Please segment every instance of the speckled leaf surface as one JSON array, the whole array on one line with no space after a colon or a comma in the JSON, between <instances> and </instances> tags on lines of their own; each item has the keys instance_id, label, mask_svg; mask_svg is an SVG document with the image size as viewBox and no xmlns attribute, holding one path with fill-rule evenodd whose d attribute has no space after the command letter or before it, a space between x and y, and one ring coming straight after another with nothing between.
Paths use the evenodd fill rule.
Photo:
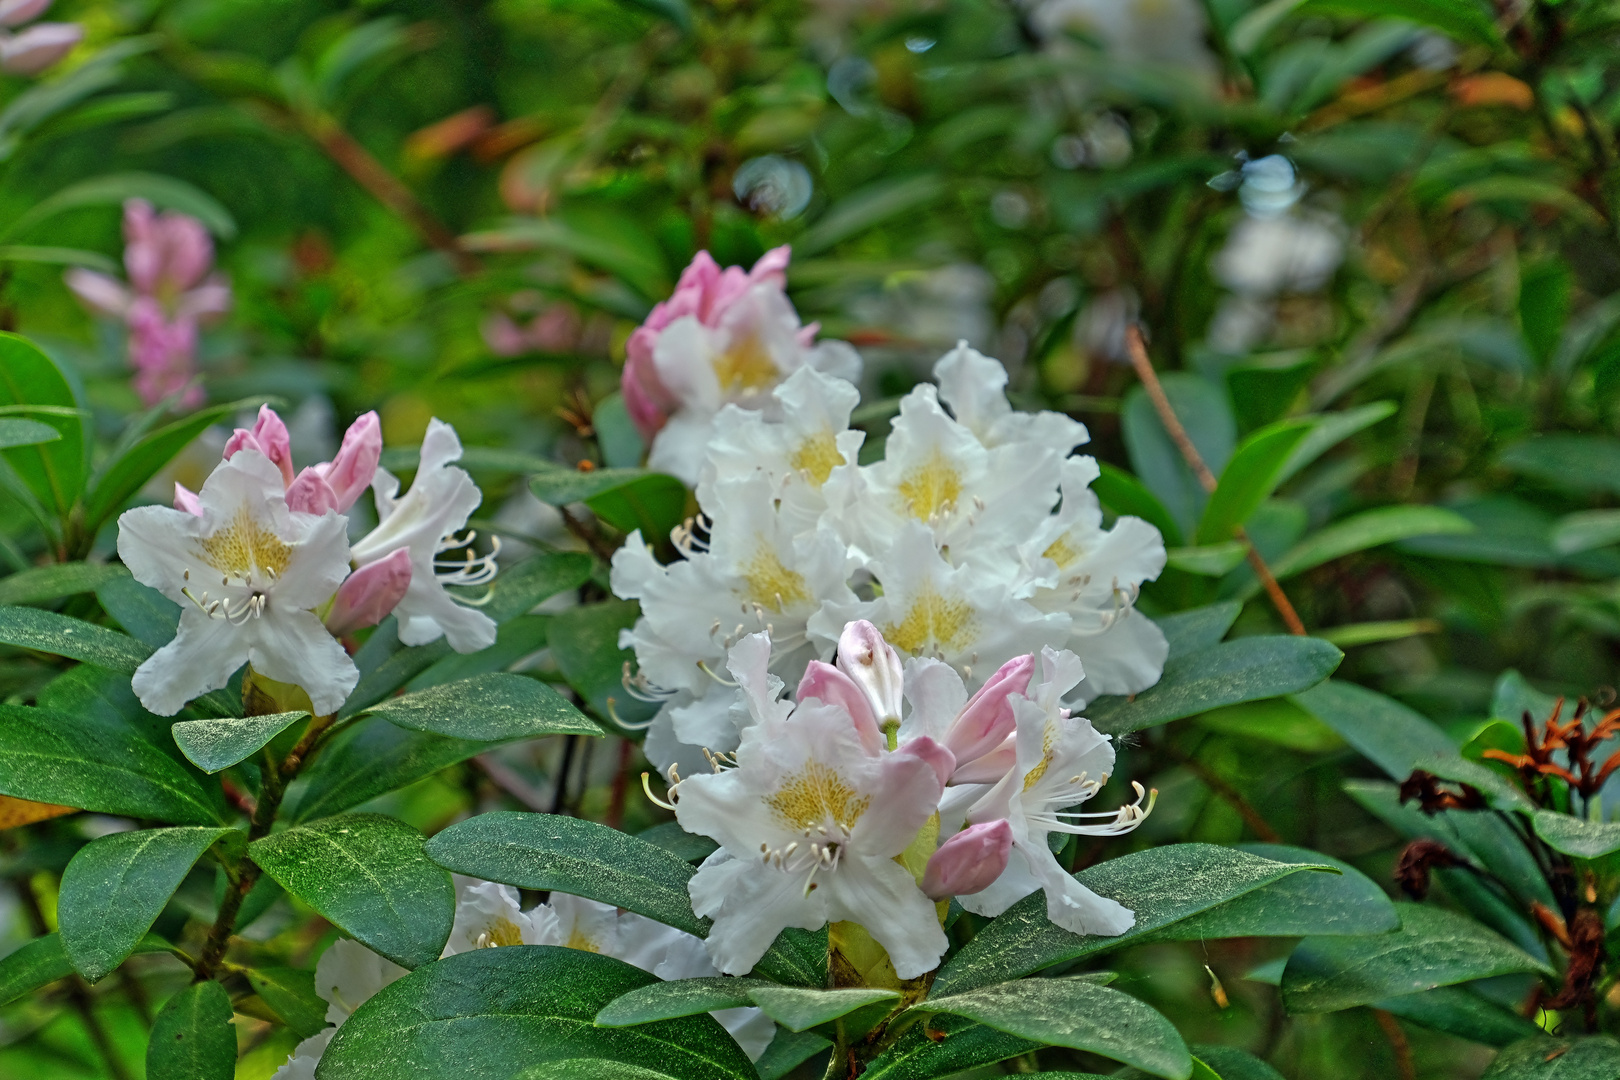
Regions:
<instances>
[{"instance_id":1,"label":"speckled leaf surface","mask_svg":"<svg viewBox=\"0 0 1620 1080\"><path fill-rule=\"evenodd\" d=\"M1536 1035L1505 1048L1485 1071L1481 1080L1611 1080L1620 1074L1620 1042L1611 1036L1601 1035L1571 1039Z\"/></svg>"},{"instance_id":2,"label":"speckled leaf surface","mask_svg":"<svg viewBox=\"0 0 1620 1080\"><path fill-rule=\"evenodd\" d=\"M722 977L707 977L655 983L632 991L608 1004L594 1019L598 1026L609 1027L632 1026L659 1020L704 1013L714 1010L753 1005L752 990L773 985L763 980Z\"/></svg>"},{"instance_id":3,"label":"speckled leaf surface","mask_svg":"<svg viewBox=\"0 0 1620 1080\"><path fill-rule=\"evenodd\" d=\"M1532 817L1533 826L1538 837L1555 850L1565 854L1587 859L1597 858L1620 851L1620 823L1592 821L1546 810L1539 810Z\"/></svg>"},{"instance_id":4,"label":"speckled leaf surface","mask_svg":"<svg viewBox=\"0 0 1620 1080\"><path fill-rule=\"evenodd\" d=\"M862 1080L930 1080L1006 1060L1039 1049L1041 1043L1012 1035L958 1016L942 1015L908 1029L892 1046L873 1061L862 1075Z\"/></svg>"},{"instance_id":5,"label":"speckled leaf surface","mask_svg":"<svg viewBox=\"0 0 1620 1080\"><path fill-rule=\"evenodd\" d=\"M1266 1062L1245 1051L1235 1047L1210 1044L1197 1044L1190 1047L1195 1059L1208 1067L1222 1080L1284 1080L1283 1075Z\"/></svg>"},{"instance_id":6,"label":"speckled leaf surface","mask_svg":"<svg viewBox=\"0 0 1620 1080\"><path fill-rule=\"evenodd\" d=\"M106 628L55 613L27 607L0 607L0 643L69 658L127 674L133 672L154 650L135 639Z\"/></svg>"},{"instance_id":7,"label":"speckled leaf surface","mask_svg":"<svg viewBox=\"0 0 1620 1080\"><path fill-rule=\"evenodd\" d=\"M364 717L337 734L312 762L289 794L284 815L291 821L300 822L341 812L370 799L413 782L497 745L402 729L379 717Z\"/></svg>"},{"instance_id":8,"label":"speckled leaf surface","mask_svg":"<svg viewBox=\"0 0 1620 1080\"><path fill-rule=\"evenodd\" d=\"M424 855L422 835L399 820L378 814L354 814L329 818L269 836L249 845L249 856L282 886L360 942L404 967L414 968L437 959L448 938L454 915L454 892L449 875Z\"/></svg>"},{"instance_id":9,"label":"speckled leaf surface","mask_svg":"<svg viewBox=\"0 0 1620 1080\"><path fill-rule=\"evenodd\" d=\"M1049 966L1102 953L1131 944L1160 929L1296 873L1307 871L1304 865L1281 863L1216 845L1191 843L1165 846L1134 853L1093 866L1077 875L1077 880L1096 893L1116 900L1135 912L1135 927L1120 937L1074 934L1053 925L1047 918L1044 892L1039 891L1018 902L984 928L943 967L934 985L934 994L955 993L1017 978Z\"/></svg>"},{"instance_id":10,"label":"speckled leaf surface","mask_svg":"<svg viewBox=\"0 0 1620 1080\"><path fill-rule=\"evenodd\" d=\"M74 972L62 946L59 933L54 932L28 942L0 959L0 1006L6 1005ZM155 935L147 934L132 952L136 955L169 952L169 944Z\"/></svg>"},{"instance_id":11,"label":"speckled leaf surface","mask_svg":"<svg viewBox=\"0 0 1620 1080\"><path fill-rule=\"evenodd\" d=\"M601 729L547 684L525 676L498 671L388 699L370 709L371 715L380 716L399 727L478 741L500 741L556 734L602 735Z\"/></svg>"},{"instance_id":12,"label":"speckled leaf surface","mask_svg":"<svg viewBox=\"0 0 1620 1080\"><path fill-rule=\"evenodd\" d=\"M111 834L91 841L76 853L62 874L57 916L63 947L75 969L92 983L113 971L134 950L198 859L230 829L193 827L148 829Z\"/></svg>"},{"instance_id":13,"label":"speckled leaf surface","mask_svg":"<svg viewBox=\"0 0 1620 1080\"><path fill-rule=\"evenodd\" d=\"M153 1022L146 1058L147 1077L165 1080L230 1080L235 1074L237 1042L230 997L219 982L205 981L187 986L168 1001Z\"/></svg>"},{"instance_id":14,"label":"speckled leaf surface","mask_svg":"<svg viewBox=\"0 0 1620 1080\"><path fill-rule=\"evenodd\" d=\"M607 956L549 946L514 946L461 953L426 966L385 988L362 1007L339 1030L324 1055L317 1074L319 1080L465 1080L504 1080L524 1076L545 1063L585 1058L635 1065L677 1080L731 1080L756 1076L746 1056L711 1017L700 1015L617 1029L595 1027L594 1018L612 1000L655 981L655 976Z\"/></svg>"},{"instance_id":15,"label":"speckled leaf surface","mask_svg":"<svg viewBox=\"0 0 1620 1080\"><path fill-rule=\"evenodd\" d=\"M172 737L186 758L205 772L216 773L239 763L258 751L283 731L309 714L301 710L261 716L183 721L172 725Z\"/></svg>"},{"instance_id":16,"label":"speckled leaf surface","mask_svg":"<svg viewBox=\"0 0 1620 1080\"><path fill-rule=\"evenodd\" d=\"M752 1001L774 1020L792 1032L801 1032L830 1022L875 1005L885 1006L880 1010L874 1010L879 1018L890 1010L899 997L896 991L870 988L832 989L768 986L753 991Z\"/></svg>"}]
</instances>

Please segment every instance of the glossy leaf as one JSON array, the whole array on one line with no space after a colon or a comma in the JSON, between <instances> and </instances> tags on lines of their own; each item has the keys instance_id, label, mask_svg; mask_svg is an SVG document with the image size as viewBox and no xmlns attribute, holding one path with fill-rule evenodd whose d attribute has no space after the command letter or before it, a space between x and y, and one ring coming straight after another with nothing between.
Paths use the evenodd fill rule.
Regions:
<instances>
[{"instance_id":1,"label":"glossy leaf","mask_svg":"<svg viewBox=\"0 0 1620 1080\"><path fill-rule=\"evenodd\" d=\"M1077 935L1056 927L1047 919L1044 893L1038 892L1018 902L982 929L942 967L934 985L934 994L957 993L989 984L1015 979L1045 968L1123 948L1171 925L1308 868L1304 865L1277 862L1232 849L1198 843L1169 845L1136 852L1093 866L1075 875L1090 890L1125 904L1136 914L1134 928L1119 936Z\"/></svg>"},{"instance_id":2,"label":"glossy leaf","mask_svg":"<svg viewBox=\"0 0 1620 1080\"><path fill-rule=\"evenodd\" d=\"M711 1017L698 1015L621 1029L595 1027L594 1018L611 1001L655 981L653 975L604 955L556 947L514 946L461 953L426 966L384 988L338 1029L321 1062L321 1080L392 1080L407 1075L416 1080L458 1080L470 1076L510 1077L551 1061L585 1057L637 1066L680 1080L736 1080L753 1075L752 1067L735 1043Z\"/></svg>"},{"instance_id":3,"label":"glossy leaf","mask_svg":"<svg viewBox=\"0 0 1620 1080\"><path fill-rule=\"evenodd\" d=\"M634 722L650 718L657 707L633 698L624 690L622 679L624 663L630 662L634 671L634 652L618 647L619 630L633 626L640 608L631 601L609 600L601 603L580 606L559 614L553 621L551 640L552 655L570 684L591 706L598 716L607 717L616 714L625 721Z\"/></svg>"},{"instance_id":4,"label":"glossy leaf","mask_svg":"<svg viewBox=\"0 0 1620 1080\"><path fill-rule=\"evenodd\" d=\"M1587 859L1599 858L1620 851L1620 823L1592 821L1548 810L1537 810L1531 818L1537 836L1555 850L1565 854Z\"/></svg>"},{"instance_id":5,"label":"glossy leaf","mask_svg":"<svg viewBox=\"0 0 1620 1080\"><path fill-rule=\"evenodd\" d=\"M1195 608L1154 619L1165 636L1169 649L1169 659L1175 659L1213 647L1223 639L1243 608L1240 601L1223 601L1202 607Z\"/></svg>"},{"instance_id":6,"label":"glossy leaf","mask_svg":"<svg viewBox=\"0 0 1620 1080\"><path fill-rule=\"evenodd\" d=\"M1197 547L1170 548L1167 554L1167 565L1174 569L1201 576L1222 577L1244 561L1248 547L1237 540Z\"/></svg>"},{"instance_id":7,"label":"glossy leaf","mask_svg":"<svg viewBox=\"0 0 1620 1080\"><path fill-rule=\"evenodd\" d=\"M1393 415L1398 407L1394 402L1383 401L1320 415L1317 424L1294 449L1283 469L1279 482L1285 482L1319 458L1327 451L1345 439Z\"/></svg>"},{"instance_id":8,"label":"glossy leaf","mask_svg":"<svg viewBox=\"0 0 1620 1080\"><path fill-rule=\"evenodd\" d=\"M1275 491L1290 456L1314 425L1315 419L1279 421L1250 435L1234 451L1204 509L1197 530L1197 543L1214 544L1231 540L1234 530L1243 525L1264 500Z\"/></svg>"},{"instance_id":9,"label":"glossy leaf","mask_svg":"<svg viewBox=\"0 0 1620 1080\"><path fill-rule=\"evenodd\" d=\"M1173 547L1183 544L1183 534L1181 528L1158 498L1137 478L1110 464L1099 462L1100 474L1090 487L1102 504L1122 516L1128 515L1141 518L1158 528L1166 544Z\"/></svg>"},{"instance_id":10,"label":"glossy leaf","mask_svg":"<svg viewBox=\"0 0 1620 1080\"><path fill-rule=\"evenodd\" d=\"M381 718L366 717L339 732L306 769L288 797L284 815L295 823L341 812L377 796L405 786L498 745L401 729Z\"/></svg>"},{"instance_id":11,"label":"glossy leaf","mask_svg":"<svg viewBox=\"0 0 1620 1080\"><path fill-rule=\"evenodd\" d=\"M755 1063L760 1080L782 1080L800 1065L829 1049L833 1045L830 1041L811 1032L793 1033L779 1027L771 1043L764 1053Z\"/></svg>"},{"instance_id":12,"label":"glossy leaf","mask_svg":"<svg viewBox=\"0 0 1620 1080\"><path fill-rule=\"evenodd\" d=\"M764 980L723 977L706 977L655 983L632 991L611 1002L598 1013L594 1022L601 1027L624 1027L672 1018L753 1005L752 990L774 985Z\"/></svg>"},{"instance_id":13,"label":"glossy leaf","mask_svg":"<svg viewBox=\"0 0 1620 1080\"><path fill-rule=\"evenodd\" d=\"M1173 1024L1156 1010L1128 995L1083 978L1018 979L949 995L934 994L912 1012L943 1012L961 1016L1020 1038L1096 1053L1142 1069L1154 1075L1179 1080L1189 1077L1192 1065L1186 1046Z\"/></svg>"},{"instance_id":14,"label":"glossy leaf","mask_svg":"<svg viewBox=\"0 0 1620 1080\"><path fill-rule=\"evenodd\" d=\"M389 699L367 710L373 716L380 716L399 727L477 741L505 741L557 734L601 735L601 730L555 690L537 679L511 673L490 673Z\"/></svg>"},{"instance_id":15,"label":"glossy leaf","mask_svg":"<svg viewBox=\"0 0 1620 1080\"><path fill-rule=\"evenodd\" d=\"M1499 1047L1539 1033L1540 1029L1528 1019L1461 986L1442 986L1426 992L1379 1000L1373 1006L1420 1025L1487 1045Z\"/></svg>"},{"instance_id":16,"label":"glossy leaf","mask_svg":"<svg viewBox=\"0 0 1620 1080\"><path fill-rule=\"evenodd\" d=\"M37 421L15 416L0 416L0 451L17 447L36 445L60 440L64 436L56 427Z\"/></svg>"},{"instance_id":17,"label":"glossy leaf","mask_svg":"<svg viewBox=\"0 0 1620 1080\"><path fill-rule=\"evenodd\" d=\"M0 606L35 604L81 593L94 592L110 582L128 578L128 571L121 566L78 562L68 562L30 568L0 579Z\"/></svg>"},{"instance_id":18,"label":"glossy leaf","mask_svg":"<svg viewBox=\"0 0 1620 1080\"><path fill-rule=\"evenodd\" d=\"M1360 686L1337 680L1331 680L1312 689L1294 695L1292 700L1332 728L1352 747L1397 780L1406 780L1419 760L1445 755L1458 756L1454 745L1439 728L1425 717L1391 698Z\"/></svg>"},{"instance_id":19,"label":"glossy leaf","mask_svg":"<svg viewBox=\"0 0 1620 1080\"><path fill-rule=\"evenodd\" d=\"M103 608L129 635L155 651L170 642L176 635L180 613L179 606L156 590L136 581L131 577L126 576L104 583L96 589L96 595Z\"/></svg>"},{"instance_id":20,"label":"glossy leaf","mask_svg":"<svg viewBox=\"0 0 1620 1080\"><path fill-rule=\"evenodd\" d=\"M1305 753L1319 753L1344 747L1343 740L1331 729L1287 698L1256 701L1218 709L1201 715L1197 722L1203 728L1240 738L1272 743Z\"/></svg>"},{"instance_id":21,"label":"glossy leaf","mask_svg":"<svg viewBox=\"0 0 1620 1080\"><path fill-rule=\"evenodd\" d=\"M1537 436L1509 447L1499 455L1498 465L1521 474L1534 477L1560 489L1580 493L1620 494L1620 439L1604 435L1555 432Z\"/></svg>"},{"instance_id":22,"label":"glossy leaf","mask_svg":"<svg viewBox=\"0 0 1620 1080\"><path fill-rule=\"evenodd\" d=\"M1560 518L1553 527L1550 537L1553 548L1560 554L1572 554L1620 543L1620 510L1592 510L1572 513Z\"/></svg>"},{"instance_id":23,"label":"glossy leaf","mask_svg":"<svg viewBox=\"0 0 1620 1080\"><path fill-rule=\"evenodd\" d=\"M552 616L540 614L519 616L497 626L496 642L487 648L471 653L451 653L441 657L405 683L404 688L408 693L442 685L484 674L508 670L515 664L547 647Z\"/></svg>"},{"instance_id":24,"label":"glossy leaf","mask_svg":"<svg viewBox=\"0 0 1620 1080\"><path fill-rule=\"evenodd\" d=\"M1118 697L1099 697L1085 711L1099 731L1119 735L1229 705L1289 694L1317 685L1330 675L1344 656L1337 648L1319 639L1293 636L1256 636L1235 639L1168 662L1158 684L1130 699Z\"/></svg>"},{"instance_id":25,"label":"glossy leaf","mask_svg":"<svg viewBox=\"0 0 1620 1080\"><path fill-rule=\"evenodd\" d=\"M767 985L753 989L751 995L752 1001L774 1020L792 1032L802 1032L852 1015L875 1005L873 1020L881 1018L897 1003L900 995L895 991L876 988L827 989Z\"/></svg>"},{"instance_id":26,"label":"glossy leaf","mask_svg":"<svg viewBox=\"0 0 1620 1080\"><path fill-rule=\"evenodd\" d=\"M214 980L191 984L169 999L153 1021L146 1057L147 1076L177 1080L231 1080L236 1070L237 1041L230 998L222 985Z\"/></svg>"},{"instance_id":27,"label":"glossy leaf","mask_svg":"<svg viewBox=\"0 0 1620 1080\"><path fill-rule=\"evenodd\" d=\"M55 981L73 974L74 970L62 946L59 933L54 932L31 940L0 959L0 1006L7 1005L26 996ZM132 955L142 955L170 952L171 946L157 935L147 934L136 946Z\"/></svg>"},{"instance_id":28,"label":"glossy leaf","mask_svg":"<svg viewBox=\"0 0 1620 1080\"><path fill-rule=\"evenodd\" d=\"M449 936L456 902L449 875L426 857L422 835L397 819L375 814L354 814L328 818L266 837L249 844L249 856L288 891L370 949L409 969L436 960Z\"/></svg>"},{"instance_id":29,"label":"glossy leaf","mask_svg":"<svg viewBox=\"0 0 1620 1080\"><path fill-rule=\"evenodd\" d=\"M56 364L28 339L10 332L0 332L0 406L44 406L48 409L30 413L28 418L54 428L62 437L50 442L0 450L0 456L16 473L41 505L65 519L83 489L86 475L87 441L85 422L78 412L79 404L68 381Z\"/></svg>"},{"instance_id":30,"label":"glossy leaf","mask_svg":"<svg viewBox=\"0 0 1620 1080\"><path fill-rule=\"evenodd\" d=\"M543 502L560 507L583 502L601 519L622 532L638 530L649 540L660 539L685 516L687 490L680 481L668 475L640 469L599 469L583 471L555 467L532 477L530 489Z\"/></svg>"},{"instance_id":31,"label":"glossy leaf","mask_svg":"<svg viewBox=\"0 0 1620 1080\"><path fill-rule=\"evenodd\" d=\"M1291 955L1281 985L1285 1004L1291 1013L1332 1012L1388 998L1489 977L1520 972L1550 973L1550 968L1467 916L1428 905L1398 904L1402 929L1389 934L1306 938Z\"/></svg>"},{"instance_id":32,"label":"glossy leaf","mask_svg":"<svg viewBox=\"0 0 1620 1080\"><path fill-rule=\"evenodd\" d=\"M52 802L98 812L181 824L214 825L220 821L216 808L193 775L130 728L106 725L82 716L40 708L0 705L0 793L37 802Z\"/></svg>"},{"instance_id":33,"label":"glossy leaf","mask_svg":"<svg viewBox=\"0 0 1620 1080\"><path fill-rule=\"evenodd\" d=\"M232 830L200 827L143 829L104 836L90 842L76 853L63 872L58 903L58 919L62 945L75 969L90 982L98 981L118 967L140 943L194 864L214 843Z\"/></svg>"},{"instance_id":34,"label":"glossy leaf","mask_svg":"<svg viewBox=\"0 0 1620 1080\"><path fill-rule=\"evenodd\" d=\"M1555 1038L1542 1033L1514 1043L1504 1049L1483 1073L1482 1080L1610 1080L1620 1074L1620 1041L1609 1035L1596 1035L1573 1038Z\"/></svg>"},{"instance_id":35,"label":"glossy leaf","mask_svg":"<svg viewBox=\"0 0 1620 1080\"><path fill-rule=\"evenodd\" d=\"M100 626L51 612L25 607L0 607L0 643L78 660L114 671L130 674L154 651L135 639Z\"/></svg>"},{"instance_id":36,"label":"glossy leaf","mask_svg":"<svg viewBox=\"0 0 1620 1080\"><path fill-rule=\"evenodd\" d=\"M314 973L306 970L282 967L256 967L246 971L245 976L252 988L265 1003L301 1039L313 1036L325 1027L328 1004L317 995L314 988Z\"/></svg>"},{"instance_id":37,"label":"glossy leaf","mask_svg":"<svg viewBox=\"0 0 1620 1080\"><path fill-rule=\"evenodd\" d=\"M1367 511L1334 523L1314 532L1272 565L1273 575L1283 580L1343 556L1398 541L1423 536L1473 532L1474 524L1451 510L1428 506L1392 506Z\"/></svg>"},{"instance_id":38,"label":"glossy leaf","mask_svg":"<svg viewBox=\"0 0 1620 1080\"><path fill-rule=\"evenodd\" d=\"M1202 1063L1212 1071L1219 1080L1283 1080L1282 1074L1266 1062L1236 1047L1210 1044L1195 1044L1190 1048L1196 1060Z\"/></svg>"},{"instance_id":39,"label":"glossy leaf","mask_svg":"<svg viewBox=\"0 0 1620 1080\"><path fill-rule=\"evenodd\" d=\"M1015 1036L965 1018L946 1014L911 1027L888 1049L871 1062L861 1080L933 1080L1007 1060L1039 1049L1043 1043Z\"/></svg>"},{"instance_id":40,"label":"glossy leaf","mask_svg":"<svg viewBox=\"0 0 1620 1080\"><path fill-rule=\"evenodd\" d=\"M1134 473L1168 510L1184 537L1195 534L1208 497L1165 430L1150 400L1139 386L1128 391L1121 416L1122 432ZM1163 388L1177 416L1211 472L1219 476L1232 455L1236 442L1235 422L1223 392L1205 379L1190 373L1171 373L1161 376Z\"/></svg>"},{"instance_id":41,"label":"glossy leaf","mask_svg":"<svg viewBox=\"0 0 1620 1080\"><path fill-rule=\"evenodd\" d=\"M217 773L246 759L256 753L283 731L308 716L306 712L294 711L261 716L196 720L174 723L172 730L174 741L188 760L206 773Z\"/></svg>"}]
</instances>

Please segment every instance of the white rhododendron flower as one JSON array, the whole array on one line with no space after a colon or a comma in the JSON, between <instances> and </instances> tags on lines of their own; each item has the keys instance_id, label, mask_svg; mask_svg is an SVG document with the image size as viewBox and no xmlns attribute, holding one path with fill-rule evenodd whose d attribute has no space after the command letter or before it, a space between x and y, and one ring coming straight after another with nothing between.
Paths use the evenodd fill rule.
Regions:
<instances>
[{"instance_id":1,"label":"white rhododendron flower","mask_svg":"<svg viewBox=\"0 0 1620 1080\"><path fill-rule=\"evenodd\" d=\"M332 509L319 516L288 509L283 472L259 451L243 450L214 470L198 495L200 514L157 506L137 507L119 518L118 553L135 578L183 606L176 638L141 664L132 683L143 705L157 715L171 716L193 698L226 685L239 667L248 662L268 678L303 686L319 714L335 712L358 682L358 670L313 610L329 601L349 571L347 519Z\"/></svg>"},{"instance_id":2,"label":"white rhododendron flower","mask_svg":"<svg viewBox=\"0 0 1620 1080\"><path fill-rule=\"evenodd\" d=\"M328 1005L326 1016L329 1026L299 1043L287 1062L273 1074L272 1080L314 1080L316 1068L331 1038L352 1013L384 987L409 973L404 969L355 941L341 937L332 943L318 960L315 975L315 991Z\"/></svg>"}]
</instances>

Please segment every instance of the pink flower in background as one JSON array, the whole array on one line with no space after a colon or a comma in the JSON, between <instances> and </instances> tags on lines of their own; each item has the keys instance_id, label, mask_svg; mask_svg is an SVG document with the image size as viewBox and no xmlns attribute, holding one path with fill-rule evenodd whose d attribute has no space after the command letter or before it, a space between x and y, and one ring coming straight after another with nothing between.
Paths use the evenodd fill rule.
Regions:
<instances>
[{"instance_id":1,"label":"pink flower in background","mask_svg":"<svg viewBox=\"0 0 1620 1080\"><path fill-rule=\"evenodd\" d=\"M37 23L13 34L9 29L38 18L51 5L51 0L0 0L0 54L0 69L11 74L28 76L38 74L58 62L80 42L84 35L83 27L75 23Z\"/></svg>"},{"instance_id":2,"label":"pink flower in background","mask_svg":"<svg viewBox=\"0 0 1620 1080\"><path fill-rule=\"evenodd\" d=\"M230 309L231 289L222 276L211 274L214 248L205 227L194 218L177 212L156 213L145 200L131 199L124 204L125 265L129 284L104 274L76 267L66 273L65 282L93 312L123 319L129 331L128 345L136 392L149 407L184 389L194 376L197 330L201 321ZM192 408L204 399L200 386L186 390L181 405ZM5 0L0 0L0 23L5 19Z\"/></svg>"},{"instance_id":3,"label":"pink flower in background","mask_svg":"<svg viewBox=\"0 0 1620 1080\"><path fill-rule=\"evenodd\" d=\"M251 429L238 428L226 443L221 457L227 461L243 449L258 451L277 466L283 478L288 505L295 510L317 514L333 509L346 514L377 475L382 447L380 421L375 411L364 413L350 426L334 459L306 467L295 475L288 429L275 410L263 405ZM185 509L180 503L178 494L176 508Z\"/></svg>"}]
</instances>

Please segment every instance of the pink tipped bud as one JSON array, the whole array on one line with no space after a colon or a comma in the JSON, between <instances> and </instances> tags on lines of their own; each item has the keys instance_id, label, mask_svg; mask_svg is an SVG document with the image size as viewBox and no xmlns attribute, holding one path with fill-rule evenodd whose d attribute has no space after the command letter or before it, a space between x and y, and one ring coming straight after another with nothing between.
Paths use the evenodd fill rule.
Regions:
<instances>
[{"instance_id":1,"label":"pink tipped bud","mask_svg":"<svg viewBox=\"0 0 1620 1080\"><path fill-rule=\"evenodd\" d=\"M42 15L51 6L52 0L0 0L0 26L11 27L30 22Z\"/></svg>"},{"instance_id":2,"label":"pink tipped bud","mask_svg":"<svg viewBox=\"0 0 1620 1080\"><path fill-rule=\"evenodd\" d=\"M129 313L132 298L123 283L107 275L80 268L73 268L64 273L64 280L72 292L94 313L114 317L123 317Z\"/></svg>"},{"instance_id":3,"label":"pink tipped bud","mask_svg":"<svg viewBox=\"0 0 1620 1080\"><path fill-rule=\"evenodd\" d=\"M1006 869L1013 842L1011 825L1005 818L968 827L945 842L929 859L921 884L922 891L934 900L980 892L991 885Z\"/></svg>"},{"instance_id":4,"label":"pink tipped bud","mask_svg":"<svg viewBox=\"0 0 1620 1080\"><path fill-rule=\"evenodd\" d=\"M885 740L878 719L872 712L867 697L855 683L838 668L820 661L810 661L795 695L800 702L812 697L828 704L840 706L849 713L863 748L870 754L879 754L885 747Z\"/></svg>"},{"instance_id":5,"label":"pink tipped bud","mask_svg":"<svg viewBox=\"0 0 1620 1080\"><path fill-rule=\"evenodd\" d=\"M336 509L345 513L371 484L378 468L383 443L379 418L374 410L359 417L348 429L338 452L331 463L316 467L335 494Z\"/></svg>"},{"instance_id":6,"label":"pink tipped bud","mask_svg":"<svg viewBox=\"0 0 1620 1080\"><path fill-rule=\"evenodd\" d=\"M377 623L390 614L406 592L412 577L409 549L401 548L351 573L338 589L325 623L332 634L340 636Z\"/></svg>"},{"instance_id":7,"label":"pink tipped bud","mask_svg":"<svg viewBox=\"0 0 1620 1080\"><path fill-rule=\"evenodd\" d=\"M314 468L303 469L286 490L286 501L288 508L295 511L322 516L330 510L339 510L338 497L329 484Z\"/></svg>"},{"instance_id":8,"label":"pink tipped bud","mask_svg":"<svg viewBox=\"0 0 1620 1080\"><path fill-rule=\"evenodd\" d=\"M644 325L633 332L627 343L626 361L621 378L621 389L628 413L644 439L649 442L661 430L678 403L659 376L652 356L659 332Z\"/></svg>"},{"instance_id":9,"label":"pink tipped bud","mask_svg":"<svg viewBox=\"0 0 1620 1080\"><path fill-rule=\"evenodd\" d=\"M951 782L955 785L989 783L996 783L1005 777L1015 766L1017 758L1015 734L1009 734L1004 742L989 752L960 765L953 775Z\"/></svg>"},{"instance_id":10,"label":"pink tipped bud","mask_svg":"<svg viewBox=\"0 0 1620 1080\"><path fill-rule=\"evenodd\" d=\"M1027 690L1034 668L1034 656L1026 654L1010 660L999 668L963 708L946 732L944 740L961 762L970 762L998 747L1017 726L1010 697L1023 694Z\"/></svg>"},{"instance_id":11,"label":"pink tipped bud","mask_svg":"<svg viewBox=\"0 0 1620 1080\"><path fill-rule=\"evenodd\" d=\"M203 516L203 508L198 495L177 482L174 486L174 508L199 517Z\"/></svg>"},{"instance_id":12,"label":"pink tipped bud","mask_svg":"<svg viewBox=\"0 0 1620 1080\"><path fill-rule=\"evenodd\" d=\"M866 620L849 622L838 640L837 667L857 685L865 696L880 727L899 723L903 697L904 674L898 653L884 639L876 627Z\"/></svg>"},{"instance_id":13,"label":"pink tipped bud","mask_svg":"<svg viewBox=\"0 0 1620 1080\"><path fill-rule=\"evenodd\" d=\"M889 756L893 758L913 757L926 763L934 772L940 783L942 790L955 769L955 759L948 749L931 738L920 737L907 741Z\"/></svg>"},{"instance_id":14,"label":"pink tipped bud","mask_svg":"<svg viewBox=\"0 0 1620 1080\"><path fill-rule=\"evenodd\" d=\"M285 485L289 486L295 481L290 450L290 437L284 423L276 412L267 405L262 405L252 430L238 428L227 442L223 452L223 458L228 461L240 449L252 449L261 452L282 470Z\"/></svg>"},{"instance_id":15,"label":"pink tipped bud","mask_svg":"<svg viewBox=\"0 0 1620 1080\"><path fill-rule=\"evenodd\" d=\"M9 73L26 76L40 73L59 61L78 45L84 34L83 27L75 23L38 23L17 34L0 40L0 68Z\"/></svg>"}]
</instances>

